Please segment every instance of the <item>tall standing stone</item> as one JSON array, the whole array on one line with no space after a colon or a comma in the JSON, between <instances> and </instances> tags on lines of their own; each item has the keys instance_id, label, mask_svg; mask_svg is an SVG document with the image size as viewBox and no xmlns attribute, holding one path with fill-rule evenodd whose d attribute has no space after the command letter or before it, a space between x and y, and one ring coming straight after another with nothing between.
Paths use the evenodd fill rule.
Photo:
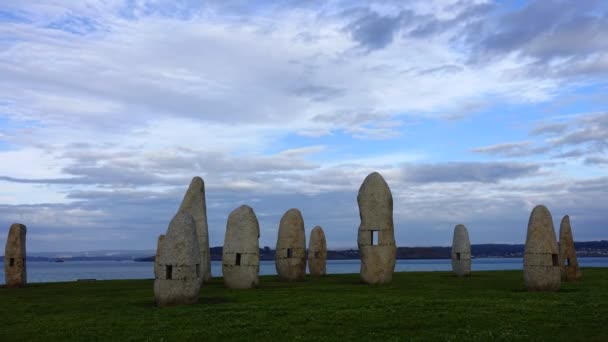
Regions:
<instances>
[{"instance_id":1,"label":"tall standing stone","mask_svg":"<svg viewBox=\"0 0 608 342\"><path fill-rule=\"evenodd\" d=\"M231 212L228 218L227 223L224 243L223 247L222 266L223 277L225 286L229 288L254 288L258 286L259 282L258 274L259 270L259 224L253 209L247 205L242 205Z\"/></svg>"},{"instance_id":2,"label":"tall standing stone","mask_svg":"<svg viewBox=\"0 0 608 342\"><path fill-rule=\"evenodd\" d=\"M308 254L308 263L309 271L312 276L324 276L326 272L327 248L325 236L323 229L319 226L312 229L310 236Z\"/></svg>"},{"instance_id":3,"label":"tall standing stone","mask_svg":"<svg viewBox=\"0 0 608 342\"><path fill-rule=\"evenodd\" d=\"M158 262L158 273L154 282L154 293L157 306L165 306L185 304L192 304L198 302L201 284L200 252L198 246L195 221L189 213L180 212L171 220L166 234L160 246L160 254Z\"/></svg>"},{"instance_id":4,"label":"tall standing stone","mask_svg":"<svg viewBox=\"0 0 608 342\"><path fill-rule=\"evenodd\" d=\"M561 281L560 280L559 252L551 214L545 206L539 205L533 209L529 220L524 255L524 281L526 286L529 291L555 291L559 290Z\"/></svg>"},{"instance_id":5,"label":"tall standing stone","mask_svg":"<svg viewBox=\"0 0 608 342\"><path fill-rule=\"evenodd\" d=\"M20 287L24 287L27 283L26 254L26 225L15 223L10 226L10 228L6 243L4 259L5 280L7 288Z\"/></svg>"},{"instance_id":6,"label":"tall standing stone","mask_svg":"<svg viewBox=\"0 0 608 342\"><path fill-rule=\"evenodd\" d=\"M393 213L393 201L391 191L380 173L374 172L367 176L360 188L357 198L361 221L358 231L358 246L361 259L361 266L360 275L363 282L370 284L382 284L391 282L396 260L396 246L394 234Z\"/></svg>"},{"instance_id":7,"label":"tall standing stone","mask_svg":"<svg viewBox=\"0 0 608 342\"><path fill-rule=\"evenodd\" d=\"M196 230L200 252L201 266L201 270L202 274L201 281L206 282L210 280L211 276L211 262L209 240L208 225L206 211L205 189L204 180L200 177L194 177L192 180L179 208L179 211L186 212L193 216L196 226Z\"/></svg>"},{"instance_id":8,"label":"tall standing stone","mask_svg":"<svg viewBox=\"0 0 608 342\"><path fill-rule=\"evenodd\" d=\"M163 241L166 235L162 234L158 237L157 246L157 248L154 263L154 269L155 279L160 274L159 272L159 268L160 252Z\"/></svg>"},{"instance_id":9,"label":"tall standing stone","mask_svg":"<svg viewBox=\"0 0 608 342\"><path fill-rule=\"evenodd\" d=\"M561 279L565 281L579 280L582 275L579 266L576 254L569 216L567 215L563 217L560 225L559 242L559 250L561 269Z\"/></svg>"},{"instance_id":10,"label":"tall standing stone","mask_svg":"<svg viewBox=\"0 0 608 342\"><path fill-rule=\"evenodd\" d=\"M276 269L280 280L285 281L296 281L303 280L305 276L306 264L306 247L304 223L301 213L298 209L289 209L283 216L280 221L275 259L276 261Z\"/></svg>"},{"instance_id":11,"label":"tall standing stone","mask_svg":"<svg viewBox=\"0 0 608 342\"><path fill-rule=\"evenodd\" d=\"M471 247L467 229L464 225L460 224L454 228L451 256L452 268L455 274L459 276L463 276L470 275L471 271Z\"/></svg>"}]
</instances>

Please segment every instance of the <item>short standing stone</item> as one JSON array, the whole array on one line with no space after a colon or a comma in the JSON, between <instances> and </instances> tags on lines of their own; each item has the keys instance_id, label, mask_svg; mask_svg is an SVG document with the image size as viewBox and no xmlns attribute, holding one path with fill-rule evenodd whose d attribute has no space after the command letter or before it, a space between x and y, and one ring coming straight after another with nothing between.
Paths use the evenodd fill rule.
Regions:
<instances>
[{"instance_id":1,"label":"short standing stone","mask_svg":"<svg viewBox=\"0 0 608 342\"><path fill-rule=\"evenodd\" d=\"M529 291L556 291L560 289L560 278L559 253L552 218L550 212L545 206L539 205L534 208L529 220L524 255L524 281L526 286Z\"/></svg>"},{"instance_id":2,"label":"short standing stone","mask_svg":"<svg viewBox=\"0 0 608 342\"><path fill-rule=\"evenodd\" d=\"M181 211L171 221L164 239L161 245L158 263L158 273L154 283L154 290L156 305L161 306L192 304L198 302L201 284L200 254L194 218L189 214Z\"/></svg>"},{"instance_id":3,"label":"short standing stone","mask_svg":"<svg viewBox=\"0 0 608 342\"><path fill-rule=\"evenodd\" d=\"M391 191L380 173L374 172L367 176L360 188L357 198L361 221L358 231L358 246L361 258L361 266L360 275L363 282L370 284L382 284L391 282L396 260L396 246L394 234L393 213L393 201Z\"/></svg>"},{"instance_id":4,"label":"short standing stone","mask_svg":"<svg viewBox=\"0 0 608 342\"><path fill-rule=\"evenodd\" d=\"M459 276L463 276L470 275L471 271L471 249L469 237L467 229L464 225L460 224L454 228L452 249L451 254L452 268L455 274Z\"/></svg>"},{"instance_id":5,"label":"short standing stone","mask_svg":"<svg viewBox=\"0 0 608 342\"><path fill-rule=\"evenodd\" d=\"M311 276L324 276L326 272L327 249L325 235L323 230L320 226L316 226L311 232L310 236L308 254L308 265Z\"/></svg>"},{"instance_id":6,"label":"short standing stone","mask_svg":"<svg viewBox=\"0 0 608 342\"><path fill-rule=\"evenodd\" d=\"M283 216L280 221L275 259L276 263L276 269L280 280L285 281L298 281L304 279L306 267L306 247L304 223L301 213L298 209L289 209Z\"/></svg>"},{"instance_id":7,"label":"short standing stone","mask_svg":"<svg viewBox=\"0 0 608 342\"><path fill-rule=\"evenodd\" d=\"M16 223L11 225L7 239L6 244L4 260L5 278L7 288L18 287L24 287L27 283L26 254L26 225Z\"/></svg>"},{"instance_id":8,"label":"short standing stone","mask_svg":"<svg viewBox=\"0 0 608 342\"><path fill-rule=\"evenodd\" d=\"M259 270L259 224L253 209L245 204L230 212L227 223L222 258L222 268L224 283L227 288L253 288L258 286L259 280L258 276Z\"/></svg>"},{"instance_id":9,"label":"short standing stone","mask_svg":"<svg viewBox=\"0 0 608 342\"><path fill-rule=\"evenodd\" d=\"M208 224L206 212L205 187L204 180L200 177L194 177L191 182L189 187L184 197L180 206L179 211L183 211L189 213L194 219L196 226L196 230L200 252L201 266L201 281L206 282L210 280L211 276L211 262L209 242Z\"/></svg>"},{"instance_id":10,"label":"short standing stone","mask_svg":"<svg viewBox=\"0 0 608 342\"><path fill-rule=\"evenodd\" d=\"M559 251L561 267L561 279L565 281L579 280L582 275L579 266L576 254L569 216L567 215L563 217L560 226L560 230Z\"/></svg>"},{"instance_id":11,"label":"short standing stone","mask_svg":"<svg viewBox=\"0 0 608 342\"><path fill-rule=\"evenodd\" d=\"M160 252L163 241L165 237L165 235L163 234L158 237L157 246L157 248L154 263L154 270L155 278L157 278L160 273L159 272L159 268Z\"/></svg>"}]
</instances>

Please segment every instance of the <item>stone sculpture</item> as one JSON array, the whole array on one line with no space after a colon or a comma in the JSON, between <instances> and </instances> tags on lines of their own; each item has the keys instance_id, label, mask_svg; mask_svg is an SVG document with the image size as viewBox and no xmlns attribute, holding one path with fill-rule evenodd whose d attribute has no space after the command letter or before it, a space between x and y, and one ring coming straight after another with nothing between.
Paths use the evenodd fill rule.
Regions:
<instances>
[{"instance_id":1,"label":"stone sculpture","mask_svg":"<svg viewBox=\"0 0 608 342\"><path fill-rule=\"evenodd\" d=\"M26 226L18 223L13 223L10 227L6 243L4 258L4 262L5 280L7 288L24 287L27 283L26 252Z\"/></svg>"},{"instance_id":2,"label":"stone sculpture","mask_svg":"<svg viewBox=\"0 0 608 342\"><path fill-rule=\"evenodd\" d=\"M191 215L185 212L180 212L171 220L166 234L161 244L158 263L158 273L154 282L154 293L157 306L165 306L185 304L192 304L198 302L201 284L200 254L197 237L195 221Z\"/></svg>"},{"instance_id":3,"label":"stone sculpture","mask_svg":"<svg viewBox=\"0 0 608 342\"><path fill-rule=\"evenodd\" d=\"M163 241L166 235L162 234L158 237L157 246L157 248L154 263L154 270L155 278L158 277L159 273L158 265L160 258L160 252Z\"/></svg>"},{"instance_id":4,"label":"stone sculpture","mask_svg":"<svg viewBox=\"0 0 608 342\"><path fill-rule=\"evenodd\" d=\"M559 250L561 269L561 279L564 281L571 281L580 279L582 275L579 266L576 254L569 216L567 215L563 217L560 225L559 242Z\"/></svg>"},{"instance_id":5,"label":"stone sculpture","mask_svg":"<svg viewBox=\"0 0 608 342\"><path fill-rule=\"evenodd\" d=\"M306 247L304 223L301 213L298 209L289 209L283 216L280 222L275 256L277 273L280 281L299 281L304 279L306 267Z\"/></svg>"},{"instance_id":6,"label":"stone sculpture","mask_svg":"<svg viewBox=\"0 0 608 342\"><path fill-rule=\"evenodd\" d=\"M560 287L560 276L559 253L552 218L548 209L545 206L539 205L533 209L529 220L524 255L524 281L526 286L529 291L557 291Z\"/></svg>"},{"instance_id":7,"label":"stone sculpture","mask_svg":"<svg viewBox=\"0 0 608 342\"><path fill-rule=\"evenodd\" d=\"M325 236L323 229L320 226L316 226L311 232L310 236L308 254L308 263L309 271L312 276L324 276L326 272L327 248Z\"/></svg>"},{"instance_id":8,"label":"stone sculpture","mask_svg":"<svg viewBox=\"0 0 608 342\"><path fill-rule=\"evenodd\" d=\"M253 209L245 204L230 212L227 222L222 258L222 270L225 287L238 289L247 288L254 288L258 286L259 280L258 276L259 270L259 224Z\"/></svg>"},{"instance_id":9,"label":"stone sculpture","mask_svg":"<svg viewBox=\"0 0 608 342\"><path fill-rule=\"evenodd\" d=\"M459 276L463 276L470 275L471 271L471 247L467 229L464 225L460 224L454 228L451 256L452 268L454 273Z\"/></svg>"},{"instance_id":10,"label":"stone sculpture","mask_svg":"<svg viewBox=\"0 0 608 342\"><path fill-rule=\"evenodd\" d=\"M370 284L382 284L391 282L396 260L396 245L394 235L393 212L393 201L391 191L380 173L374 172L367 176L360 188L357 198L361 221L358 231L358 246L361 259L361 266L360 275L363 282Z\"/></svg>"},{"instance_id":11,"label":"stone sculpture","mask_svg":"<svg viewBox=\"0 0 608 342\"><path fill-rule=\"evenodd\" d=\"M201 267L201 281L206 282L210 280L211 276L211 263L209 242L208 225L206 212L205 189L204 180L200 177L194 177L192 180L179 208L179 212L186 212L193 216L196 226L196 232L200 251Z\"/></svg>"}]
</instances>

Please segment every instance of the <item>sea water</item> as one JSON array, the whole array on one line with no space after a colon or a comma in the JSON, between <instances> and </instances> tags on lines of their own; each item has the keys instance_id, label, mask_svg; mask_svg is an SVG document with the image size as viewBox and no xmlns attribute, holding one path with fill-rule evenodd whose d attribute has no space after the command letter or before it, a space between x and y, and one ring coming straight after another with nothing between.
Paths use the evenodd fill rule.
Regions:
<instances>
[{"instance_id":1,"label":"sea water","mask_svg":"<svg viewBox=\"0 0 608 342\"><path fill-rule=\"evenodd\" d=\"M122 279L153 279L153 262L117 261L76 261L54 262L28 261L27 266L28 283L74 281L80 279L95 279L99 280ZM423 271L451 271L451 263L450 259L409 259L405 260L397 260L395 271L400 272ZM523 263L522 258L480 258L472 260L472 271L501 270L515 270L522 269ZM327 260L327 274L359 273L360 268L360 260ZM577 258L581 267L608 267L608 258ZM274 261L261 261L260 268L260 275L276 275L276 271ZM212 275L221 277L221 261L212 261ZM0 284L4 284L4 272L0 272ZM0 268L4 269L4 264L0 261Z\"/></svg>"}]
</instances>

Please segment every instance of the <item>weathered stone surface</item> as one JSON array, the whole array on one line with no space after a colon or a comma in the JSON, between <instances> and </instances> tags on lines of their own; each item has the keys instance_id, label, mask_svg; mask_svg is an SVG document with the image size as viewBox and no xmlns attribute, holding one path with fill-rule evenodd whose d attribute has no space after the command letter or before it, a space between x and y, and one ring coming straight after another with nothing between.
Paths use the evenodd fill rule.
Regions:
<instances>
[{"instance_id":1,"label":"weathered stone surface","mask_svg":"<svg viewBox=\"0 0 608 342\"><path fill-rule=\"evenodd\" d=\"M308 254L308 263L309 271L312 276L324 276L326 272L327 248L325 236L323 229L320 226L316 226L311 232L310 236Z\"/></svg>"},{"instance_id":2,"label":"weathered stone surface","mask_svg":"<svg viewBox=\"0 0 608 342\"><path fill-rule=\"evenodd\" d=\"M163 241L166 235L162 234L158 237L156 255L155 254L154 270L155 278L157 278L160 273L159 272L159 268L160 252Z\"/></svg>"},{"instance_id":3,"label":"weathered stone surface","mask_svg":"<svg viewBox=\"0 0 608 342\"><path fill-rule=\"evenodd\" d=\"M222 258L222 268L224 283L227 288L254 288L258 286L259 280L258 276L259 270L259 224L253 209L245 204L230 212L227 222Z\"/></svg>"},{"instance_id":4,"label":"weathered stone surface","mask_svg":"<svg viewBox=\"0 0 608 342\"><path fill-rule=\"evenodd\" d=\"M179 212L186 212L193 216L196 226L196 230L200 252L201 266L201 281L206 282L210 280L211 276L211 262L209 242L208 224L206 212L205 187L203 179L200 177L194 177L192 180L179 208Z\"/></svg>"},{"instance_id":5,"label":"weathered stone surface","mask_svg":"<svg viewBox=\"0 0 608 342\"><path fill-rule=\"evenodd\" d=\"M7 288L20 287L26 286L27 282L26 253L26 226L18 223L13 223L10 227L6 243L4 261L5 280Z\"/></svg>"},{"instance_id":6,"label":"weathered stone surface","mask_svg":"<svg viewBox=\"0 0 608 342\"><path fill-rule=\"evenodd\" d=\"M396 245L394 235L393 212L393 201L391 191L380 173L374 172L367 176L360 188L357 198L361 221L358 231L358 246L361 258L361 266L360 275L363 282L370 284L382 284L391 282L396 260Z\"/></svg>"},{"instance_id":7,"label":"weathered stone surface","mask_svg":"<svg viewBox=\"0 0 608 342\"><path fill-rule=\"evenodd\" d=\"M163 306L186 304L190 304L198 302L201 284L200 252L198 246L195 222L192 216L185 212L179 212L171 221L164 239L161 243L158 264L158 274L154 282L154 290L156 305Z\"/></svg>"},{"instance_id":8,"label":"weathered stone surface","mask_svg":"<svg viewBox=\"0 0 608 342\"><path fill-rule=\"evenodd\" d=\"M564 281L571 281L580 279L582 275L579 266L576 254L569 216L567 215L563 217L560 226L559 250L561 269L561 279Z\"/></svg>"},{"instance_id":9,"label":"weathered stone surface","mask_svg":"<svg viewBox=\"0 0 608 342\"><path fill-rule=\"evenodd\" d=\"M469 237L467 229L464 225L460 224L455 227L453 235L453 239L451 255L452 267L454 273L459 276L463 276L470 275L471 271L471 249Z\"/></svg>"},{"instance_id":10,"label":"weathered stone surface","mask_svg":"<svg viewBox=\"0 0 608 342\"><path fill-rule=\"evenodd\" d=\"M306 247L304 223L301 213L298 209L290 209L285 213L281 219L279 227L278 238L276 248L276 269L280 280L285 281L296 281L303 280L305 276L306 264Z\"/></svg>"},{"instance_id":11,"label":"weathered stone surface","mask_svg":"<svg viewBox=\"0 0 608 342\"><path fill-rule=\"evenodd\" d=\"M550 212L545 206L539 205L534 208L529 220L524 255L524 281L526 286L529 291L558 291L561 283L560 278L559 253L552 218Z\"/></svg>"}]
</instances>

